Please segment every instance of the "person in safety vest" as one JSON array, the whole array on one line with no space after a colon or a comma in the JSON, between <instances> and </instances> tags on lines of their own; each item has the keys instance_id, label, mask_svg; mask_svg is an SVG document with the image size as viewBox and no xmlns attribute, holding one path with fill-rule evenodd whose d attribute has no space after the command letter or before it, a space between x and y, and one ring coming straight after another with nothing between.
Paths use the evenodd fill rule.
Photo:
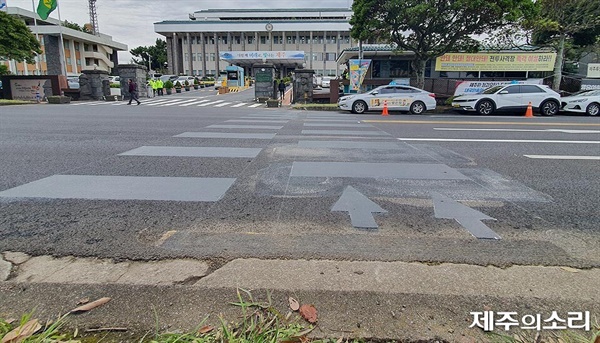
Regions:
<instances>
[{"instance_id":1,"label":"person in safety vest","mask_svg":"<svg viewBox=\"0 0 600 343\"><path fill-rule=\"evenodd\" d=\"M164 95L163 92L164 84L162 80L161 79L157 79L157 87L158 95L160 96Z\"/></svg>"}]
</instances>

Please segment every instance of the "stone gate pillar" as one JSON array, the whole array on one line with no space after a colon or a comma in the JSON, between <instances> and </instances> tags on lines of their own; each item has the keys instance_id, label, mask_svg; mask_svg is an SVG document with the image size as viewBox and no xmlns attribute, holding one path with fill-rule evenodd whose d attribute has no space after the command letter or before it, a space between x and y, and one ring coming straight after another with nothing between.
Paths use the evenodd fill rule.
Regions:
<instances>
[{"instance_id":1,"label":"stone gate pillar","mask_svg":"<svg viewBox=\"0 0 600 343\"><path fill-rule=\"evenodd\" d=\"M134 80L137 84L138 95L139 99L147 97L147 67L136 64L128 64L124 65L118 65L118 75L120 76L121 92L124 100L129 98L128 80L130 79Z\"/></svg>"},{"instance_id":2,"label":"stone gate pillar","mask_svg":"<svg viewBox=\"0 0 600 343\"><path fill-rule=\"evenodd\" d=\"M296 69L295 71L293 93L293 103L312 103L313 89L313 82L314 70L308 69Z\"/></svg>"}]
</instances>

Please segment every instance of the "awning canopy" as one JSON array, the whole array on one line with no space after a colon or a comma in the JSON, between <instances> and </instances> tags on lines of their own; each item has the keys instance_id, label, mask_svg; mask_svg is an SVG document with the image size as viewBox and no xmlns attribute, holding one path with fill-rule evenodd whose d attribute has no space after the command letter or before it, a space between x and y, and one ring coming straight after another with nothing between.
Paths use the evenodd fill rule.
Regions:
<instances>
[{"instance_id":1,"label":"awning canopy","mask_svg":"<svg viewBox=\"0 0 600 343\"><path fill-rule=\"evenodd\" d=\"M271 63L275 65L281 65L287 67L301 67L304 62L305 64L305 55L304 51L229 51L219 53L219 59L241 67L248 67L258 63Z\"/></svg>"}]
</instances>

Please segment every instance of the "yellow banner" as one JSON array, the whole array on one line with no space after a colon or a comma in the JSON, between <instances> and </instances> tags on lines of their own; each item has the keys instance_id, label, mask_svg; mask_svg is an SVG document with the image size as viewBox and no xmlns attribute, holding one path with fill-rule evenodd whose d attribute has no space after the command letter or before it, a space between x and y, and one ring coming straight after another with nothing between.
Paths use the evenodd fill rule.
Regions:
<instances>
[{"instance_id":1,"label":"yellow banner","mask_svg":"<svg viewBox=\"0 0 600 343\"><path fill-rule=\"evenodd\" d=\"M476 54L462 53L448 53L436 59L436 71L553 71L557 53L480 53Z\"/></svg>"}]
</instances>

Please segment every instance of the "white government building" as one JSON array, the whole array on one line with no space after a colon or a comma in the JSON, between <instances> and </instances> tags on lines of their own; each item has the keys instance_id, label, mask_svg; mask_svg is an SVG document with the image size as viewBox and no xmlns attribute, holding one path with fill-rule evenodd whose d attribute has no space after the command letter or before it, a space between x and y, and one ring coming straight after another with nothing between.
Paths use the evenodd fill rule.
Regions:
<instances>
[{"instance_id":1,"label":"white government building","mask_svg":"<svg viewBox=\"0 0 600 343\"><path fill-rule=\"evenodd\" d=\"M336 60L343 50L357 46L358 42L351 38L349 21L352 15L352 10L347 8L321 8L316 9L206 9L189 14L189 20L165 21L154 24L155 32L166 37L169 73L201 76L217 75L230 65L237 65L246 69L246 75L250 75L250 66L254 63L268 62L276 65L282 77L297 68L314 69L316 74L336 76L341 74L344 67L337 64Z\"/></svg>"}]
</instances>

